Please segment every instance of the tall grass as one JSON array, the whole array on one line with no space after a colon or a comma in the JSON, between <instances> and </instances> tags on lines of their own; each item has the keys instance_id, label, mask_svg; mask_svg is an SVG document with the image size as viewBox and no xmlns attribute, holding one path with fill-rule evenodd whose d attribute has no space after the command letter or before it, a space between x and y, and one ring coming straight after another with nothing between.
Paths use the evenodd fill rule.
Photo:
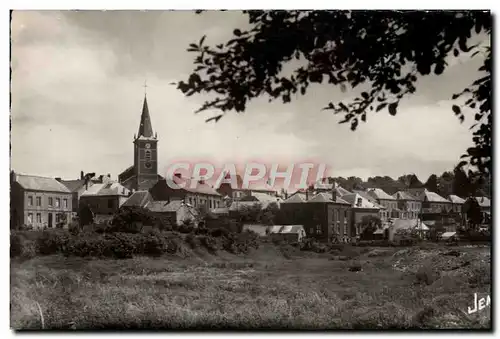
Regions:
<instances>
[{"instance_id":1,"label":"tall grass","mask_svg":"<svg viewBox=\"0 0 500 339\"><path fill-rule=\"evenodd\" d=\"M358 255L354 261L328 260L331 255L325 254L321 257L301 257L285 258L275 246L267 244L251 254L240 256L229 254L222 256L180 258L166 257L157 258L141 257L119 260L53 256L45 256L23 261L13 260L11 274L11 326L16 329L41 329L43 316L45 329L335 329L491 328L490 308L471 315L465 313L475 292L486 294L490 293L490 281L483 277L471 280L470 275L485 275L488 271L489 249L472 249L458 257L441 255L438 250L428 253L420 249L404 253L397 249L370 257L367 252ZM461 267L450 271L442 270L438 279L428 283L418 277L421 267L444 265L449 260ZM362 266L362 271L352 272L348 269L354 264ZM393 267L394 258L399 260L398 269ZM415 264L415 258L427 258ZM470 265L458 265L470 260ZM407 270L399 269L406 264Z\"/></svg>"}]
</instances>

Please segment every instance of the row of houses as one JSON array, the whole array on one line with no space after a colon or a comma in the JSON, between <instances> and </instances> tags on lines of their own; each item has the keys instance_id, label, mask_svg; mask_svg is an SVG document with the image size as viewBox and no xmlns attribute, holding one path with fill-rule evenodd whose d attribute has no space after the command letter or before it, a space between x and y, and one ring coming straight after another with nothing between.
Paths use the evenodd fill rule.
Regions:
<instances>
[{"instance_id":1,"label":"row of houses","mask_svg":"<svg viewBox=\"0 0 500 339\"><path fill-rule=\"evenodd\" d=\"M281 211L289 224L303 224L308 235L322 241L330 241L334 239L346 242L362 233L363 219L372 216L380 218L382 225L381 230L388 229L396 229L403 226L407 228L418 227L423 230L428 230L428 227L439 225L448 231L454 231L459 223L464 222L465 217L463 211L464 204L471 199L478 203L483 213L483 221L488 224L490 214L491 204L490 199L483 197L469 197L467 200L454 195L445 198L424 188L418 189L410 189L390 195L378 188L373 188L362 191L358 190L350 192L334 183L316 189L297 192L281 203Z\"/></svg>"},{"instance_id":2,"label":"row of houses","mask_svg":"<svg viewBox=\"0 0 500 339\"><path fill-rule=\"evenodd\" d=\"M203 182L199 182L195 188L190 188L190 180L177 175L172 178L176 184L188 183L183 189L173 189L168 186L166 180L161 177L150 190L134 191L110 179L110 175L91 176L80 173L80 179L68 180L16 174L11 172L11 212L14 225L30 225L37 228L54 227L60 223L67 223L77 216L82 208L90 208L93 222L107 220L123 206L140 206L159 214L169 215L173 222L182 223L187 219L198 220L200 210L211 211L214 215L229 216L238 214L241 210L258 204L264 210L272 203L280 209L286 223L304 225L308 234L318 238L327 239L333 236L346 239L361 234L363 217L378 216L386 226L389 221L400 220L420 220L431 226L437 221L456 220L462 217L462 208L466 200L454 195L445 198L425 189L411 189L390 195L378 188L349 191L334 183L329 186L324 185L314 190L298 191L285 199L269 189L234 189L222 186L217 190ZM487 221L490 215L491 201L485 197L475 197L483 212Z\"/></svg>"}]
</instances>

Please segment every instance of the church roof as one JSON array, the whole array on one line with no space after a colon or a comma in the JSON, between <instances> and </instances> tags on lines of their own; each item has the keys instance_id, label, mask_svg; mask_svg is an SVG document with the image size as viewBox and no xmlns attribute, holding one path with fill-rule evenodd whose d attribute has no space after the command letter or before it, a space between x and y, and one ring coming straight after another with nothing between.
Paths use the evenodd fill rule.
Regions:
<instances>
[{"instance_id":1,"label":"church roof","mask_svg":"<svg viewBox=\"0 0 500 339\"><path fill-rule=\"evenodd\" d=\"M138 138L142 137L151 138L153 137L153 132L151 120L148 107L147 100L146 96L145 95L143 106L140 123L139 129L137 137Z\"/></svg>"}]
</instances>

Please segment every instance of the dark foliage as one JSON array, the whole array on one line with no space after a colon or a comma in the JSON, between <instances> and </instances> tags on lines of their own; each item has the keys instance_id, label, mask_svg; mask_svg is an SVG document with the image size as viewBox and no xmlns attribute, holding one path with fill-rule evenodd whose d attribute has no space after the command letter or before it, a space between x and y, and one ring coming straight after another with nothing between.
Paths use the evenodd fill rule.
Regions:
<instances>
[{"instance_id":1,"label":"dark foliage","mask_svg":"<svg viewBox=\"0 0 500 339\"><path fill-rule=\"evenodd\" d=\"M455 104L450 108L462 123L465 118L463 112L464 108L475 111L474 144L463 157L481 173L491 173L491 48L482 49L469 43L473 33L491 35L492 19L490 12L481 11L316 11L250 10L242 12L248 17L251 29L247 30L234 29L232 38L225 43L214 46L204 45L205 36L195 43L190 44L187 50L196 54L194 71L186 81L180 81L175 85L187 96L203 93L215 94L216 98L205 102L197 112L216 108L223 113L206 120L216 122L228 111L243 112L250 100L260 96L267 96L270 101L278 99L288 104L297 95L305 95L312 83L339 86L343 92L348 84L352 88L362 86L367 89L350 102L328 103L325 109L344 116L340 123L349 123L352 130L356 129L360 122L366 122L369 112L376 112L387 109L390 115L397 115L399 100L416 92L418 78L433 73L439 75L447 68L446 57L457 57L463 53L471 53L471 57L484 56L484 63L478 70L484 73L469 86L451 98L466 100L464 105ZM297 66L289 76L282 73L284 65L293 60L306 60L306 66Z\"/></svg>"}]
</instances>

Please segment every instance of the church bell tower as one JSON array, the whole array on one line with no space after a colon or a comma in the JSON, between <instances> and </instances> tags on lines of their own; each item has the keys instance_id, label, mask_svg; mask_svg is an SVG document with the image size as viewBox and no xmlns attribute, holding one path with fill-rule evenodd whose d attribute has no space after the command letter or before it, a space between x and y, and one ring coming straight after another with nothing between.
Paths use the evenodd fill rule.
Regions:
<instances>
[{"instance_id":1,"label":"church bell tower","mask_svg":"<svg viewBox=\"0 0 500 339\"><path fill-rule=\"evenodd\" d=\"M134 136L134 169L136 180L137 180L135 184L137 190L148 190L158 181L158 142L157 135L153 133L151 118L149 112L146 93L145 94L142 111L139 128L137 136Z\"/></svg>"}]
</instances>

